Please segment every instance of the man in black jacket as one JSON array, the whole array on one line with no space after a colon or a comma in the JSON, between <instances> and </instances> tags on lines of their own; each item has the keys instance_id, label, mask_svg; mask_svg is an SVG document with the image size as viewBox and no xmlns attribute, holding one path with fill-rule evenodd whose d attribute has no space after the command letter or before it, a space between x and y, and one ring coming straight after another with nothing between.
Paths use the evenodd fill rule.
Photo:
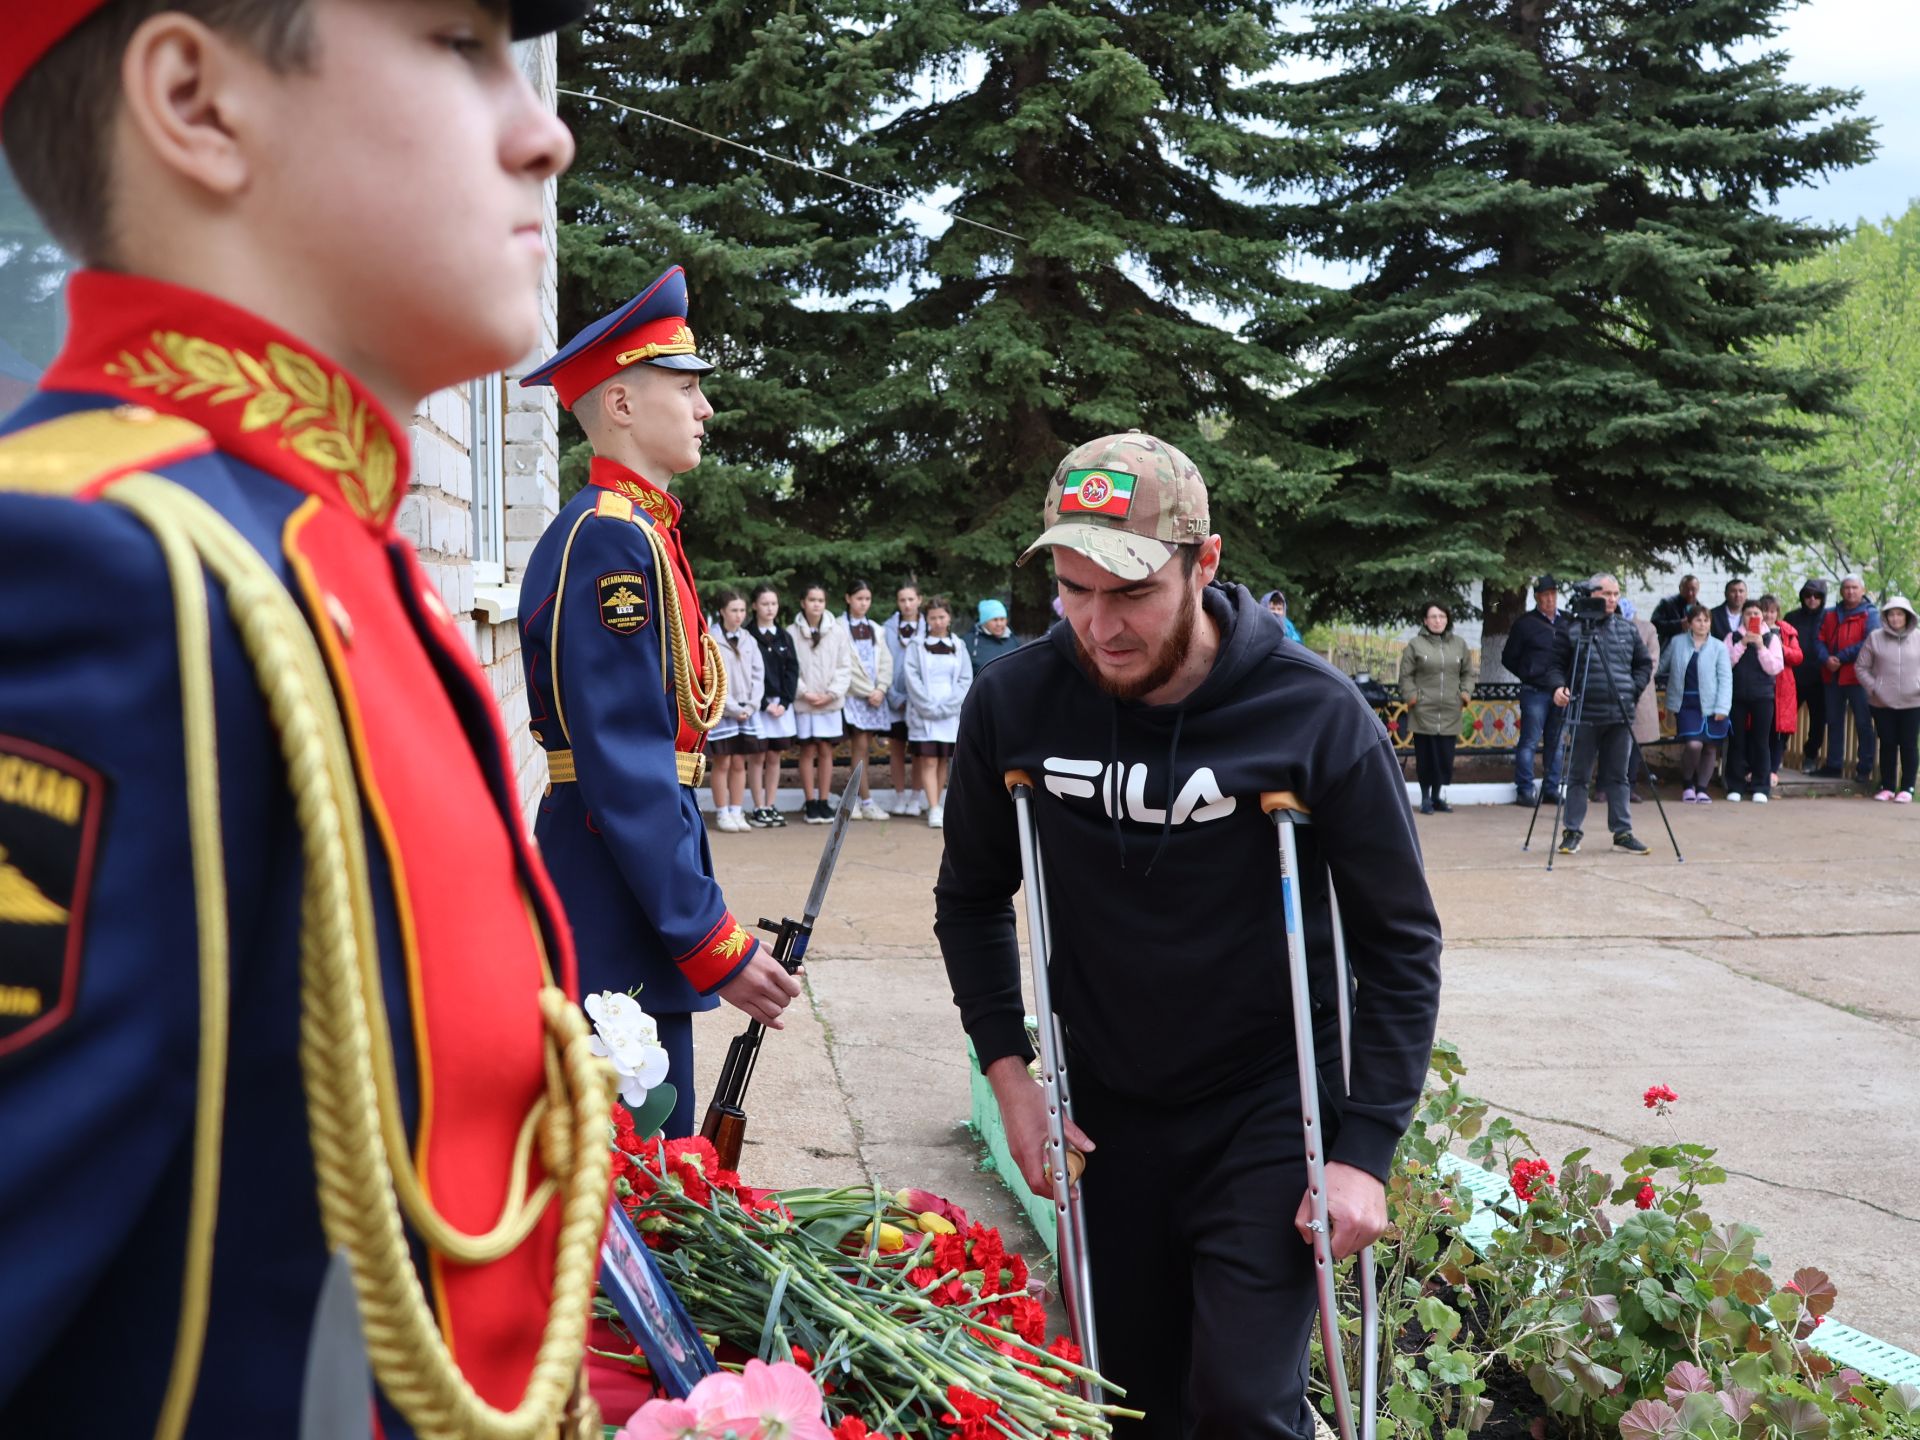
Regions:
<instances>
[{"instance_id":1,"label":"man in black jacket","mask_svg":"<svg viewBox=\"0 0 1920 1440\"><path fill-rule=\"evenodd\" d=\"M1698 600L1699 581L1696 576L1689 574L1680 578L1677 593L1662 600L1657 604L1650 618L1664 654L1665 645L1687 628L1687 609Z\"/></svg>"},{"instance_id":2,"label":"man in black jacket","mask_svg":"<svg viewBox=\"0 0 1920 1440\"><path fill-rule=\"evenodd\" d=\"M1517 620L1502 651L1501 664L1520 681L1519 706L1521 718L1514 765L1516 804L1531 806L1536 803L1533 774L1533 754L1536 746L1544 746L1544 800L1558 803L1561 784L1560 742L1566 712L1550 703L1552 688L1548 682L1559 624L1557 580L1551 575L1541 575L1534 584L1536 606Z\"/></svg>"},{"instance_id":3,"label":"man in black jacket","mask_svg":"<svg viewBox=\"0 0 1920 1440\"><path fill-rule=\"evenodd\" d=\"M1130 431L1073 450L1056 470L1045 507L1045 531L1022 559L1050 548L1067 623L980 673L959 721L935 925L962 1019L997 1098L1015 1160L1034 1191L1046 1194L1044 1093L1030 1076L1012 896L1021 883L1015 815L1003 776L1028 771L1051 911L1053 999L1068 1034L1077 1113L1068 1139L1089 1155L1084 1198L1104 1371L1148 1417L1117 1436L1309 1439L1313 1423L1304 1392L1314 1287L1276 838L1258 803L1263 791L1292 790L1313 813L1302 838L1302 905L1315 970L1323 1095L1341 1095L1337 1012L1331 991L1326 876L1341 897L1355 982L1351 1093L1329 1125L1327 1181L1334 1252L1351 1255L1384 1229L1384 1180L1426 1075L1437 1010L1441 940L1398 764L1384 729L1345 676L1284 636L1243 587L1214 584L1223 542L1208 530L1205 484L1187 457L1155 438Z\"/></svg>"},{"instance_id":4,"label":"man in black jacket","mask_svg":"<svg viewBox=\"0 0 1920 1440\"><path fill-rule=\"evenodd\" d=\"M1724 605L1711 610L1710 631L1712 638L1723 640L1740 626L1740 618L1747 594L1747 583L1742 579L1733 579L1726 582L1723 591Z\"/></svg>"},{"instance_id":5,"label":"man in black jacket","mask_svg":"<svg viewBox=\"0 0 1920 1440\"><path fill-rule=\"evenodd\" d=\"M1632 720L1638 696L1652 680L1653 661L1636 627L1619 615L1620 585L1614 576L1601 573L1590 582L1594 595L1604 601L1604 615L1589 625L1577 620L1559 635L1549 677L1555 706L1567 707L1577 695L1584 695L1580 720L1575 730L1568 773L1564 829L1559 852L1574 854L1581 848L1590 775L1598 758L1600 785L1607 797L1609 826L1615 848L1637 855L1648 854L1648 847L1631 833L1630 774L1633 751Z\"/></svg>"}]
</instances>

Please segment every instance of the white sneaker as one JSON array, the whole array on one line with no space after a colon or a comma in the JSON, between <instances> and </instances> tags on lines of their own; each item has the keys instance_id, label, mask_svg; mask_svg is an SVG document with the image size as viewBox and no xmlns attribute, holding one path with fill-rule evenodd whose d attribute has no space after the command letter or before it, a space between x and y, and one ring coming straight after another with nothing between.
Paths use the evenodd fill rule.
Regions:
<instances>
[{"instance_id":1,"label":"white sneaker","mask_svg":"<svg viewBox=\"0 0 1920 1440\"><path fill-rule=\"evenodd\" d=\"M1740 792L1734 791L1730 791L1725 798L1731 803L1739 803L1745 798Z\"/></svg>"},{"instance_id":2,"label":"white sneaker","mask_svg":"<svg viewBox=\"0 0 1920 1440\"><path fill-rule=\"evenodd\" d=\"M907 816L910 812L911 792L896 792L890 813L895 816Z\"/></svg>"},{"instance_id":3,"label":"white sneaker","mask_svg":"<svg viewBox=\"0 0 1920 1440\"><path fill-rule=\"evenodd\" d=\"M862 803L856 801L849 809L848 817L849 821L860 821L870 818L865 812Z\"/></svg>"},{"instance_id":4,"label":"white sneaker","mask_svg":"<svg viewBox=\"0 0 1920 1440\"><path fill-rule=\"evenodd\" d=\"M1751 797L1752 803L1759 804L1764 804L1769 803L1769 795L1765 793L1756 793Z\"/></svg>"},{"instance_id":5,"label":"white sneaker","mask_svg":"<svg viewBox=\"0 0 1920 1440\"><path fill-rule=\"evenodd\" d=\"M914 791L909 798L906 810L902 813L916 818L926 812L927 808L923 792Z\"/></svg>"},{"instance_id":6,"label":"white sneaker","mask_svg":"<svg viewBox=\"0 0 1920 1440\"><path fill-rule=\"evenodd\" d=\"M875 800L869 798L860 802L857 813L859 818L870 821L887 821L890 817L888 812L878 805Z\"/></svg>"},{"instance_id":7,"label":"white sneaker","mask_svg":"<svg viewBox=\"0 0 1920 1440\"><path fill-rule=\"evenodd\" d=\"M927 823L930 828L943 829L944 807L940 805L934 805L927 810Z\"/></svg>"},{"instance_id":8,"label":"white sneaker","mask_svg":"<svg viewBox=\"0 0 1920 1440\"><path fill-rule=\"evenodd\" d=\"M716 812L715 829L724 832L734 832L736 827L731 810L723 808Z\"/></svg>"}]
</instances>

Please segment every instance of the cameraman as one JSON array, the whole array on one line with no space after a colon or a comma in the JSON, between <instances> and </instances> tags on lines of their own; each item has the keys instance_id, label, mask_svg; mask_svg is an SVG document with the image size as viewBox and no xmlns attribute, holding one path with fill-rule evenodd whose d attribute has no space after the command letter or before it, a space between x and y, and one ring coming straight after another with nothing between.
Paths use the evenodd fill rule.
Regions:
<instances>
[{"instance_id":1,"label":"cameraman","mask_svg":"<svg viewBox=\"0 0 1920 1440\"><path fill-rule=\"evenodd\" d=\"M1614 847L1632 854L1645 855L1649 848L1631 833L1629 770L1633 750L1632 721L1638 696L1652 680L1653 661L1637 628L1619 615L1620 587L1616 577L1603 573L1573 590L1571 624L1558 631L1548 678L1555 706L1567 707L1578 692L1584 696L1581 716L1575 730L1566 782L1565 829L1558 849L1561 854L1576 854L1581 845L1591 771L1598 757L1600 786L1605 792ZM1575 672L1575 655L1584 643L1580 674Z\"/></svg>"}]
</instances>

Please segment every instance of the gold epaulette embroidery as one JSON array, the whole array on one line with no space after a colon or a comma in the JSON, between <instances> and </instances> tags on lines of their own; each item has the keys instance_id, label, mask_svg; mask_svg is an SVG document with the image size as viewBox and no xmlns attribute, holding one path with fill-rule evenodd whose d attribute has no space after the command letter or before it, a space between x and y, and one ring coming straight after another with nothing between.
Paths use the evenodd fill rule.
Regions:
<instances>
[{"instance_id":1,"label":"gold epaulette embroidery","mask_svg":"<svg viewBox=\"0 0 1920 1440\"><path fill-rule=\"evenodd\" d=\"M148 470L213 446L208 432L193 422L139 406L123 405L68 414L0 438L0 492L71 496L104 479L133 471Z\"/></svg>"}]
</instances>

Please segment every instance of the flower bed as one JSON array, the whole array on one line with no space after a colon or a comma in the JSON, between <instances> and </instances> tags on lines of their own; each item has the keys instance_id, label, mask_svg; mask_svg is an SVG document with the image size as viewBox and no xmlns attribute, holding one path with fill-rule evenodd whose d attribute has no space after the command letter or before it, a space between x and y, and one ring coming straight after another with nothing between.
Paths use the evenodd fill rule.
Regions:
<instances>
[{"instance_id":1,"label":"flower bed","mask_svg":"<svg viewBox=\"0 0 1920 1440\"><path fill-rule=\"evenodd\" d=\"M1632 1148L1607 1172L1585 1148L1553 1160L1541 1155L1524 1131L1464 1090L1465 1067L1451 1045L1435 1049L1431 1084L1399 1149L1388 1190L1390 1228L1380 1243L1382 1440L1554 1440L1666 1440L1670 1437L1715 1437L1719 1440L1845 1440L1858 1436L1920 1437L1920 1385L1904 1382L1914 1358L1880 1345L1903 1383L1887 1384L1821 1352L1829 1334L1844 1331L1835 1353L1866 1350L1871 1341L1830 1321L1837 1291L1829 1276L1808 1265L1778 1279L1756 1227L1714 1220L1705 1198L1726 1178L1711 1149L1685 1141L1673 1127L1677 1095L1664 1084L1647 1088L1638 1114L1666 1133L1658 1142ZM1357 1395L1361 1364L1358 1301L1350 1261L1341 1274L1349 1381ZM991 1154L998 1117L989 1090L973 1115ZM998 1167L1018 1194L1024 1185L1004 1161ZM1314 1340L1316 1384L1324 1369Z\"/></svg>"}]
</instances>

